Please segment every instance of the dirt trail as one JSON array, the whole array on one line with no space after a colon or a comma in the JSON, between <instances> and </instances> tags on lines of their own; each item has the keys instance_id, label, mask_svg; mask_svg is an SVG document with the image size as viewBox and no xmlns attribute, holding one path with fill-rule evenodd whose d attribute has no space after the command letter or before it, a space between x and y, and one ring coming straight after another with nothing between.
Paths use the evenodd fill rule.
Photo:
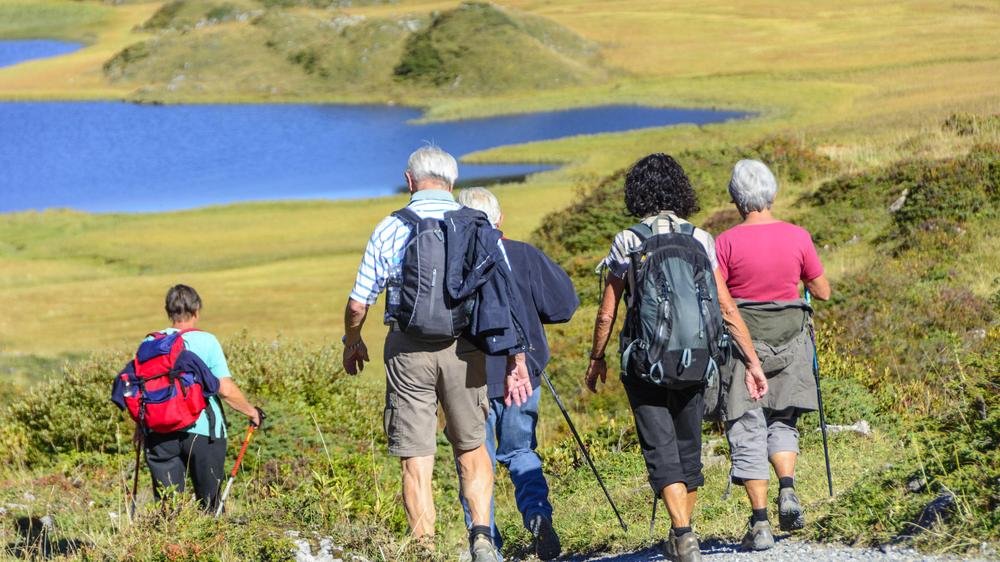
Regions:
<instances>
[{"instance_id":1,"label":"dirt trail","mask_svg":"<svg viewBox=\"0 0 1000 562\"><path fill-rule=\"evenodd\" d=\"M960 560L984 561L991 560L1000 560L994 552L982 557L958 558L960 557L926 555L907 549L890 549L887 553L877 549L840 546L801 542L784 538L779 540L775 548L765 552L747 553L739 551L738 544L716 541L703 541L702 546L703 559L707 562L792 562L808 560L810 562L842 562L865 561L903 562L952 562ZM638 552L583 558L571 558L575 562L637 562L666 560L657 549L646 549Z\"/></svg>"}]
</instances>

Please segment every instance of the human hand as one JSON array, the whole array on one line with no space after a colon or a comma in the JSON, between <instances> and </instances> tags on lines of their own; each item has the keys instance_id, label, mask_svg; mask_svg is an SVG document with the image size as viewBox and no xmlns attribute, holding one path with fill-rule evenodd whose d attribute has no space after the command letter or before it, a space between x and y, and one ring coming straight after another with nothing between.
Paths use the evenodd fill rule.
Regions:
<instances>
[{"instance_id":1,"label":"human hand","mask_svg":"<svg viewBox=\"0 0 1000 562\"><path fill-rule=\"evenodd\" d=\"M259 407L255 407L253 413L249 416L250 420L250 424L256 428L260 428L263 422L266 418L265 412Z\"/></svg>"},{"instance_id":2,"label":"human hand","mask_svg":"<svg viewBox=\"0 0 1000 562\"><path fill-rule=\"evenodd\" d=\"M505 379L505 397L504 402L506 406L516 405L520 405L526 402L528 397L533 394L533 389L523 353L508 357L507 366L507 373Z\"/></svg>"},{"instance_id":3,"label":"human hand","mask_svg":"<svg viewBox=\"0 0 1000 562\"><path fill-rule=\"evenodd\" d=\"M351 375L355 375L364 370L365 362L370 361L366 345L361 338L355 344L345 344L343 355L343 367L346 372Z\"/></svg>"},{"instance_id":4,"label":"human hand","mask_svg":"<svg viewBox=\"0 0 1000 562\"><path fill-rule=\"evenodd\" d=\"M607 364L605 358L597 359L592 358L588 367L585 379L586 385L590 391L596 393L597 391L597 381L599 377L601 382L606 384L607 374Z\"/></svg>"},{"instance_id":5,"label":"human hand","mask_svg":"<svg viewBox=\"0 0 1000 562\"><path fill-rule=\"evenodd\" d=\"M768 392L768 383L765 375L758 361L752 365L746 367L745 379L745 383L750 396L754 400L759 400Z\"/></svg>"}]
</instances>

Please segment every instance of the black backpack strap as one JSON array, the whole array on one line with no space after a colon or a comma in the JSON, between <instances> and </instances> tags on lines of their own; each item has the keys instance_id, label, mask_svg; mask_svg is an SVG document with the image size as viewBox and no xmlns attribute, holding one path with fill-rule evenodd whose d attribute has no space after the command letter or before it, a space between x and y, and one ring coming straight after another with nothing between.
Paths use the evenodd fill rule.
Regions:
<instances>
[{"instance_id":1,"label":"black backpack strap","mask_svg":"<svg viewBox=\"0 0 1000 562\"><path fill-rule=\"evenodd\" d=\"M405 207L392 213L392 216L402 221L411 227L416 227L422 219L413 210L408 207Z\"/></svg>"},{"instance_id":2,"label":"black backpack strap","mask_svg":"<svg viewBox=\"0 0 1000 562\"><path fill-rule=\"evenodd\" d=\"M214 411L210 402L206 403L205 411L209 427L208 432L209 443L214 443L216 437L221 435L217 435L216 427L217 421ZM209 397L209 402L213 397Z\"/></svg>"}]
</instances>

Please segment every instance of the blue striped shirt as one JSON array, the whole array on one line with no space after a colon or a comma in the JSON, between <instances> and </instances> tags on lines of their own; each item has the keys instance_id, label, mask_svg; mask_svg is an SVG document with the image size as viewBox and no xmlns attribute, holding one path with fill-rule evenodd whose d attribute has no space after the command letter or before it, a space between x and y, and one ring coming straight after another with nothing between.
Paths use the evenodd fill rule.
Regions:
<instances>
[{"instance_id":1,"label":"blue striped shirt","mask_svg":"<svg viewBox=\"0 0 1000 562\"><path fill-rule=\"evenodd\" d=\"M401 220L390 215L377 225L369 240L358 271L355 284L350 296L353 300L370 305L375 303L379 295L385 288L391 264L402 260L406 244L412 229ZM425 190L414 193L408 205L420 218L443 219L446 212L462 208L450 192L443 190Z\"/></svg>"}]
</instances>

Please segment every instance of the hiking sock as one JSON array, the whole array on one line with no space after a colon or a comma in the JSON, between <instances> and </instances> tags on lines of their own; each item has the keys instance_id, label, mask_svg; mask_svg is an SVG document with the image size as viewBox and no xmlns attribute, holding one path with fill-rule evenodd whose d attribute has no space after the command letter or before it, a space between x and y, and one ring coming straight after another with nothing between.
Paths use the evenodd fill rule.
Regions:
<instances>
[{"instance_id":1,"label":"hiking sock","mask_svg":"<svg viewBox=\"0 0 1000 562\"><path fill-rule=\"evenodd\" d=\"M791 488L794 489L794 477L779 477L779 489Z\"/></svg>"},{"instance_id":2,"label":"hiking sock","mask_svg":"<svg viewBox=\"0 0 1000 562\"><path fill-rule=\"evenodd\" d=\"M759 509L753 509L752 512L751 523L764 522L768 521L767 507Z\"/></svg>"},{"instance_id":3,"label":"hiking sock","mask_svg":"<svg viewBox=\"0 0 1000 562\"><path fill-rule=\"evenodd\" d=\"M482 535L488 538L492 544L493 541L492 536L492 531L489 526L479 525L475 525L470 528L469 532L469 536L470 548L475 541L475 540L478 535Z\"/></svg>"},{"instance_id":4,"label":"hiking sock","mask_svg":"<svg viewBox=\"0 0 1000 562\"><path fill-rule=\"evenodd\" d=\"M692 528L689 526L684 527L673 527L674 534L675 538L679 538L687 534L692 532Z\"/></svg>"}]
</instances>

